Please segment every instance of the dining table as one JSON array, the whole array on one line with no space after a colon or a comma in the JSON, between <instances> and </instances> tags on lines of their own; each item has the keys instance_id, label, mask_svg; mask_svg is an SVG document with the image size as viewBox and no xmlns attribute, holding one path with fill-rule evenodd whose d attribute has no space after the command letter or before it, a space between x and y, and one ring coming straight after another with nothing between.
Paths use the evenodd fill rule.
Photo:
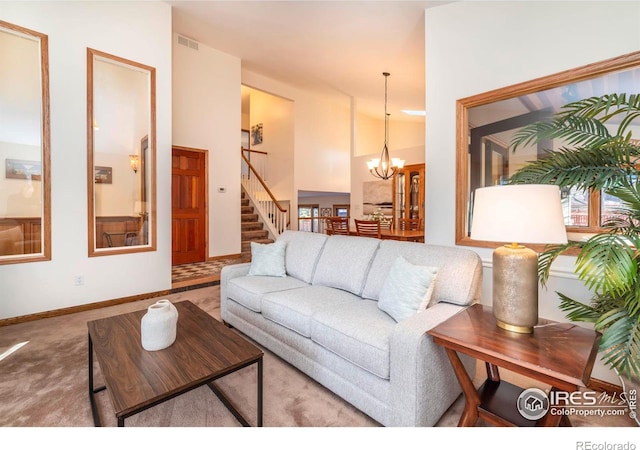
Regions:
<instances>
[{"instance_id":1,"label":"dining table","mask_svg":"<svg viewBox=\"0 0 640 450\"><path fill-rule=\"evenodd\" d=\"M384 239L398 240L403 241L424 242L424 230L410 230L388 229L381 229L381 238Z\"/></svg>"}]
</instances>

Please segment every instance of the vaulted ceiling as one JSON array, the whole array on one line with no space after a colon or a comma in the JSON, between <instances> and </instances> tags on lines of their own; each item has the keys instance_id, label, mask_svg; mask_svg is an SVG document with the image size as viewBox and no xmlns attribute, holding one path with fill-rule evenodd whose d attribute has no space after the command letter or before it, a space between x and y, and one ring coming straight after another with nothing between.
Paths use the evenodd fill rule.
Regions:
<instances>
[{"instance_id":1,"label":"vaulted ceiling","mask_svg":"<svg viewBox=\"0 0 640 450\"><path fill-rule=\"evenodd\" d=\"M167 1L173 8L173 30L179 34L241 59L243 68L295 86L326 92L338 92L355 99L358 110L376 117L384 118L384 72L390 72L388 83L388 111L394 120L415 120L401 113L402 109L424 110L425 92L424 19L425 9L452 2L434 1L299 1Z\"/></svg>"}]
</instances>

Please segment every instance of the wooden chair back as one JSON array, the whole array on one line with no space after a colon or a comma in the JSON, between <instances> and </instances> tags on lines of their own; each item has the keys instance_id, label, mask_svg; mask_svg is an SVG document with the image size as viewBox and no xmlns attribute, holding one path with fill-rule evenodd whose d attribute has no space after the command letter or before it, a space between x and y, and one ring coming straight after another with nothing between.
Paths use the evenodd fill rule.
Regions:
<instances>
[{"instance_id":1,"label":"wooden chair back","mask_svg":"<svg viewBox=\"0 0 640 450\"><path fill-rule=\"evenodd\" d=\"M374 220L361 220L355 219L356 232L358 236L374 237L380 239L381 237L381 228L380 221Z\"/></svg>"},{"instance_id":2,"label":"wooden chair back","mask_svg":"<svg viewBox=\"0 0 640 450\"><path fill-rule=\"evenodd\" d=\"M420 219L418 218L413 219L399 218L398 221L398 229L401 230L412 230L416 231L420 230Z\"/></svg>"},{"instance_id":3,"label":"wooden chair back","mask_svg":"<svg viewBox=\"0 0 640 450\"><path fill-rule=\"evenodd\" d=\"M335 217L327 217L326 222L326 230L327 234L332 235L350 235L349 222L349 217Z\"/></svg>"}]
</instances>

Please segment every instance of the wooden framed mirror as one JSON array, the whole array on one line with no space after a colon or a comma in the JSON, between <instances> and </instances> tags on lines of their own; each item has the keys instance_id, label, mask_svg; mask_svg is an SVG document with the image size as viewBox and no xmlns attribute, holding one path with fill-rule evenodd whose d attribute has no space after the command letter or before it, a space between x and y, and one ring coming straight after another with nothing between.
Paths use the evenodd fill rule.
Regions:
<instances>
[{"instance_id":1,"label":"wooden framed mirror","mask_svg":"<svg viewBox=\"0 0 640 450\"><path fill-rule=\"evenodd\" d=\"M51 217L49 97L48 42L47 35L0 20L0 52L2 59L0 66L0 159L2 163L0 178L0 264L8 264L51 260Z\"/></svg>"},{"instance_id":2,"label":"wooden framed mirror","mask_svg":"<svg viewBox=\"0 0 640 450\"><path fill-rule=\"evenodd\" d=\"M546 142L514 152L509 147L512 137L521 127L549 116L559 111L561 107L571 102L608 93L637 93L640 88L640 51L496 90L458 100L457 105L456 216L456 244L480 247L495 248L503 243L479 241L470 239L471 212L473 208L473 194L477 188L504 183L521 167L531 161L544 157L545 149L559 149L565 142ZM597 232L608 207L601 192L582 192L566 188L561 194L569 239L579 240L586 234ZM530 245L535 251L541 250L543 245Z\"/></svg>"},{"instance_id":3,"label":"wooden framed mirror","mask_svg":"<svg viewBox=\"0 0 640 450\"><path fill-rule=\"evenodd\" d=\"M99 256L156 250L156 211L155 90L155 68L96 50L87 48L87 116L88 156L87 160L89 247L89 256Z\"/></svg>"}]
</instances>

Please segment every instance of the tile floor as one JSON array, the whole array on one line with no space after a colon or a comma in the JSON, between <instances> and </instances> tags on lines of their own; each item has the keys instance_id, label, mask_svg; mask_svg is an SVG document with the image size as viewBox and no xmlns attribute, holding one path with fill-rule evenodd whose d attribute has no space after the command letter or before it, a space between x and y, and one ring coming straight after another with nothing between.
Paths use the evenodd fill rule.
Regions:
<instances>
[{"instance_id":1,"label":"tile floor","mask_svg":"<svg viewBox=\"0 0 640 450\"><path fill-rule=\"evenodd\" d=\"M172 266L172 288L175 289L210 284L219 282L221 268L227 265L248 262L250 261L250 255L243 255L237 257L221 259L210 261Z\"/></svg>"}]
</instances>

